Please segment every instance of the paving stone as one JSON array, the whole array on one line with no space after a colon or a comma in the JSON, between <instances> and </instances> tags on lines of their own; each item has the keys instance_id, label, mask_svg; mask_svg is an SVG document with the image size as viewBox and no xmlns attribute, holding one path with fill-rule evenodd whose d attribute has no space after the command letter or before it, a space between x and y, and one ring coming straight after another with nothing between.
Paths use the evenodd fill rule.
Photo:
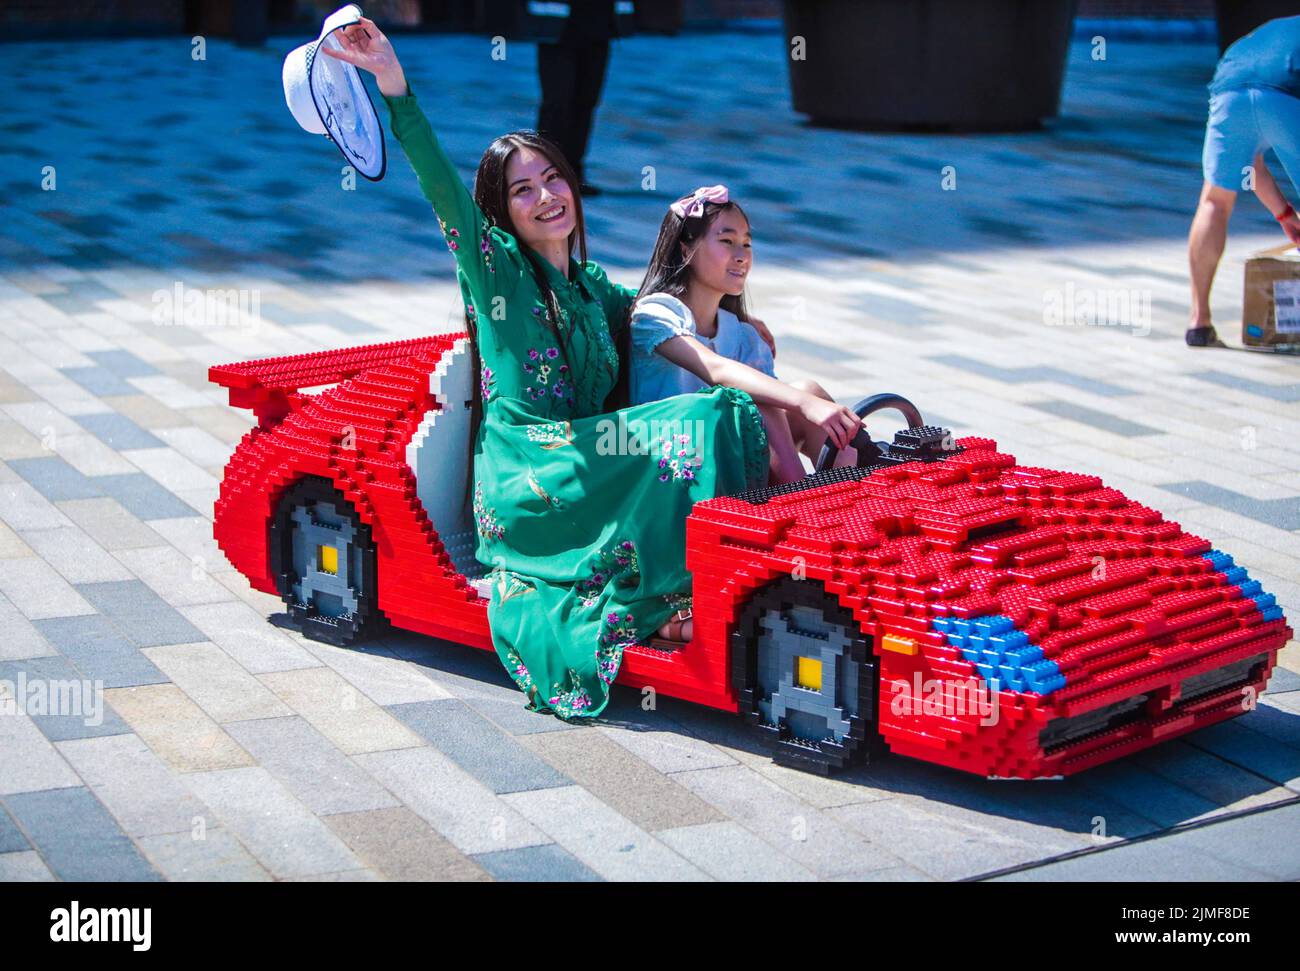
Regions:
<instances>
[{"instance_id":1,"label":"paving stone","mask_svg":"<svg viewBox=\"0 0 1300 971\"><path fill-rule=\"evenodd\" d=\"M25 617L32 620L93 614L95 609L45 561L35 557L0 560L0 591Z\"/></svg>"},{"instance_id":2,"label":"paving stone","mask_svg":"<svg viewBox=\"0 0 1300 971\"><path fill-rule=\"evenodd\" d=\"M108 475L96 477L93 482L103 495L111 497L129 512L141 520L149 520L193 515L193 508L142 472L132 474Z\"/></svg>"},{"instance_id":3,"label":"paving stone","mask_svg":"<svg viewBox=\"0 0 1300 971\"><path fill-rule=\"evenodd\" d=\"M334 814L324 817L324 821L352 850L366 864L389 879L397 881L486 881L492 879L482 860L496 854L481 854L477 859L466 856L406 807ZM511 850L503 853L521 853L525 850Z\"/></svg>"},{"instance_id":4,"label":"paving stone","mask_svg":"<svg viewBox=\"0 0 1300 971\"><path fill-rule=\"evenodd\" d=\"M466 854L476 854L548 843L550 839L516 810L435 749L424 747L357 755L354 759L459 850Z\"/></svg>"},{"instance_id":5,"label":"paving stone","mask_svg":"<svg viewBox=\"0 0 1300 971\"><path fill-rule=\"evenodd\" d=\"M148 746L176 772L201 772L249 766L254 760L175 685L160 684L107 690L105 694L109 703Z\"/></svg>"},{"instance_id":6,"label":"paving stone","mask_svg":"<svg viewBox=\"0 0 1300 971\"><path fill-rule=\"evenodd\" d=\"M4 637L0 639L0 661L48 656L55 653L53 649L32 623L26 619L7 597L0 595L0 630L4 630Z\"/></svg>"},{"instance_id":7,"label":"paving stone","mask_svg":"<svg viewBox=\"0 0 1300 971\"><path fill-rule=\"evenodd\" d=\"M78 423L102 442L118 450L162 447L164 442L129 419L122 415L113 412L105 414L85 415L77 417Z\"/></svg>"},{"instance_id":8,"label":"paving stone","mask_svg":"<svg viewBox=\"0 0 1300 971\"><path fill-rule=\"evenodd\" d=\"M193 644L171 645L147 649L142 653L216 722L222 723L288 716L293 712L264 685L217 646L207 641Z\"/></svg>"},{"instance_id":9,"label":"paving stone","mask_svg":"<svg viewBox=\"0 0 1300 971\"><path fill-rule=\"evenodd\" d=\"M61 457L52 455L47 457L8 460L7 464L49 501L54 502L64 500L94 498L104 494L99 485L69 464Z\"/></svg>"},{"instance_id":10,"label":"paving stone","mask_svg":"<svg viewBox=\"0 0 1300 971\"><path fill-rule=\"evenodd\" d=\"M155 867L170 881L203 882L268 882L273 878L229 831L219 827L207 828L199 839L189 831L137 838L136 842Z\"/></svg>"},{"instance_id":11,"label":"paving stone","mask_svg":"<svg viewBox=\"0 0 1300 971\"><path fill-rule=\"evenodd\" d=\"M1300 748L1294 744L1296 731L1289 717L1273 712L1274 733L1270 735L1248 728L1247 718L1252 718L1262 727L1268 717L1267 713L1251 712L1238 720L1216 724L1196 732L1188 741L1197 748L1215 755L1227 762L1244 768L1268 780L1300 791ZM1291 734L1292 740L1278 739L1277 734Z\"/></svg>"},{"instance_id":12,"label":"paving stone","mask_svg":"<svg viewBox=\"0 0 1300 971\"><path fill-rule=\"evenodd\" d=\"M1226 509L1282 530L1292 531L1300 530L1300 498L1256 499L1206 482L1188 481L1162 485L1163 489L1192 497L1200 502Z\"/></svg>"},{"instance_id":13,"label":"paving stone","mask_svg":"<svg viewBox=\"0 0 1300 971\"><path fill-rule=\"evenodd\" d=\"M0 854L0 882L7 883L30 882L52 882L56 879L35 850Z\"/></svg>"},{"instance_id":14,"label":"paving stone","mask_svg":"<svg viewBox=\"0 0 1300 971\"><path fill-rule=\"evenodd\" d=\"M385 706L439 700L451 697L449 692L423 673L383 647L365 645L349 648L339 648L321 643L304 641L302 646L314 657L334 670L378 705Z\"/></svg>"},{"instance_id":15,"label":"paving stone","mask_svg":"<svg viewBox=\"0 0 1300 971\"><path fill-rule=\"evenodd\" d=\"M654 835L663 843L716 879L726 881L761 881L798 882L816 880L813 873L772 848L757 836L734 822L728 820L703 823L661 830Z\"/></svg>"},{"instance_id":16,"label":"paving stone","mask_svg":"<svg viewBox=\"0 0 1300 971\"><path fill-rule=\"evenodd\" d=\"M62 617L36 621L35 626L44 638L77 666L83 675L93 680L102 681L107 689L166 682L168 678L123 635L119 628L107 618L93 614L88 616Z\"/></svg>"},{"instance_id":17,"label":"paving stone","mask_svg":"<svg viewBox=\"0 0 1300 971\"><path fill-rule=\"evenodd\" d=\"M840 810L819 811L797 799L757 773L743 766L735 765L673 773L674 780L717 808L726 816L746 827L778 850L821 877L855 874L896 865L904 861L892 850L893 842L877 843L859 835L832 815Z\"/></svg>"},{"instance_id":18,"label":"paving stone","mask_svg":"<svg viewBox=\"0 0 1300 971\"><path fill-rule=\"evenodd\" d=\"M0 717L0 795L80 785L80 780L32 720L23 712Z\"/></svg>"},{"instance_id":19,"label":"paving stone","mask_svg":"<svg viewBox=\"0 0 1300 971\"><path fill-rule=\"evenodd\" d=\"M25 530L20 534L29 547L72 584L92 583L133 579L131 572L75 525L46 530Z\"/></svg>"},{"instance_id":20,"label":"paving stone","mask_svg":"<svg viewBox=\"0 0 1300 971\"><path fill-rule=\"evenodd\" d=\"M112 551L156 545L159 537L140 520L128 512L114 499L106 497L62 501L56 507L103 549Z\"/></svg>"},{"instance_id":21,"label":"paving stone","mask_svg":"<svg viewBox=\"0 0 1300 971\"><path fill-rule=\"evenodd\" d=\"M1115 435L1130 437L1160 434L1159 429L1067 401L1035 401L1030 406L1040 411L1109 432Z\"/></svg>"},{"instance_id":22,"label":"paving stone","mask_svg":"<svg viewBox=\"0 0 1300 971\"><path fill-rule=\"evenodd\" d=\"M1224 761L1192 745L1186 740L1179 740L1135 754L1130 762L1199 795L1220 807L1240 810L1269 804L1294 795L1286 789L1248 770Z\"/></svg>"},{"instance_id":23,"label":"paving stone","mask_svg":"<svg viewBox=\"0 0 1300 971\"><path fill-rule=\"evenodd\" d=\"M201 632L139 580L77 585L77 590L102 614L108 617L126 637L140 648L166 644L199 642L205 639Z\"/></svg>"},{"instance_id":24,"label":"paving stone","mask_svg":"<svg viewBox=\"0 0 1300 971\"><path fill-rule=\"evenodd\" d=\"M651 832L671 827L680 828L720 821L723 817L717 810L595 729L558 733L542 733L521 737L520 742L556 767L559 771L636 825Z\"/></svg>"},{"instance_id":25,"label":"paving stone","mask_svg":"<svg viewBox=\"0 0 1300 971\"><path fill-rule=\"evenodd\" d=\"M139 377L158 373L155 367L126 350L118 349L108 349L101 351L93 351L88 354L96 363L100 367L121 378Z\"/></svg>"},{"instance_id":26,"label":"paving stone","mask_svg":"<svg viewBox=\"0 0 1300 971\"><path fill-rule=\"evenodd\" d=\"M564 849L554 844L540 845L478 854L472 858L497 880L516 882L599 882L601 878Z\"/></svg>"},{"instance_id":27,"label":"paving stone","mask_svg":"<svg viewBox=\"0 0 1300 971\"><path fill-rule=\"evenodd\" d=\"M237 722L226 726L228 733L305 805L319 816L396 807L399 801L301 718L290 716Z\"/></svg>"},{"instance_id":28,"label":"paving stone","mask_svg":"<svg viewBox=\"0 0 1300 971\"><path fill-rule=\"evenodd\" d=\"M119 734L129 729L104 701L102 685L86 679L62 656L50 656L0 663L0 686L51 741Z\"/></svg>"},{"instance_id":29,"label":"paving stone","mask_svg":"<svg viewBox=\"0 0 1300 971\"><path fill-rule=\"evenodd\" d=\"M262 674L259 679L297 714L301 716L342 751L349 754L416 747L422 744L422 739L384 709L377 706L328 667Z\"/></svg>"},{"instance_id":30,"label":"paving stone","mask_svg":"<svg viewBox=\"0 0 1300 971\"><path fill-rule=\"evenodd\" d=\"M0 806L0 854L13 853L29 849L30 845L10 816Z\"/></svg>"},{"instance_id":31,"label":"paving stone","mask_svg":"<svg viewBox=\"0 0 1300 971\"><path fill-rule=\"evenodd\" d=\"M575 785L507 794L501 798L591 869L606 879L646 881L691 881L708 879L707 875L656 839L604 804L594 795Z\"/></svg>"},{"instance_id":32,"label":"paving stone","mask_svg":"<svg viewBox=\"0 0 1300 971\"><path fill-rule=\"evenodd\" d=\"M239 602L182 607L180 613L204 634L198 640L208 639L217 644L251 673L258 674L322 666L320 661L286 634L273 627L262 615Z\"/></svg>"},{"instance_id":33,"label":"paving stone","mask_svg":"<svg viewBox=\"0 0 1300 971\"><path fill-rule=\"evenodd\" d=\"M175 607L234 601L235 597L227 588L212 578L206 571L204 562L193 560L171 546L157 546L145 548L119 551L116 559L128 570L128 576L137 577L148 585L162 600Z\"/></svg>"},{"instance_id":34,"label":"paving stone","mask_svg":"<svg viewBox=\"0 0 1300 971\"><path fill-rule=\"evenodd\" d=\"M107 737L61 741L55 747L72 766L99 800L112 814L127 834L136 837L181 833L188 839L196 819L208 815L208 809L181 784L161 759L135 734L120 734Z\"/></svg>"},{"instance_id":35,"label":"paving stone","mask_svg":"<svg viewBox=\"0 0 1300 971\"><path fill-rule=\"evenodd\" d=\"M277 879L330 873L360 868L360 861L330 830L263 768L251 766L217 771L194 772L184 777L185 785L212 809L224 828L229 828L251 852L256 860Z\"/></svg>"},{"instance_id":36,"label":"paving stone","mask_svg":"<svg viewBox=\"0 0 1300 971\"><path fill-rule=\"evenodd\" d=\"M609 725L598 725L597 729L621 746L659 771L665 773L673 773L692 769L709 768L737 764L735 759L707 742L676 731L662 730L638 730Z\"/></svg>"},{"instance_id":37,"label":"paving stone","mask_svg":"<svg viewBox=\"0 0 1300 971\"><path fill-rule=\"evenodd\" d=\"M69 521L58 508L28 483L8 483L0 483L0 517L11 529L45 529L67 525Z\"/></svg>"},{"instance_id":38,"label":"paving stone","mask_svg":"<svg viewBox=\"0 0 1300 971\"><path fill-rule=\"evenodd\" d=\"M386 709L404 724L423 737L495 793L502 793L569 785L569 779L457 699L391 705Z\"/></svg>"},{"instance_id":39,"label":"paving stone","mask_svg":"<svg viewBox=\"0 0 1300 971\"><path fill-rule=\"evenodd\" d=\"M73 881L156 881L160 875L137 850L110 815L89 790L83 786L7 795L4 805L32 840L44 861L59 879Z\"/></svg>"}]
</instances>

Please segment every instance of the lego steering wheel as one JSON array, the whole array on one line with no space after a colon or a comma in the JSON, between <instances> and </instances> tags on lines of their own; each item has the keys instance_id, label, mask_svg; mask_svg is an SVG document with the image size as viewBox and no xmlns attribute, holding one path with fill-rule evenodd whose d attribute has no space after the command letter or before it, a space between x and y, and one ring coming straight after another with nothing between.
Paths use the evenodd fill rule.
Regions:
<instances>
[{"instance_id":1,"label":"lego steering wheel","mask_svg":"<svg viewBox=\"0 0 1300 971\"><path fill-rule=\"evenodd\" d=\"M893 409L901 413L911 428L923 426L924 422L918 408L907 399L895 393L880 393L861 400L851 409L860 417L864 418L870 414L883 409ZM849 444L857 450L859 467L869 464L880 457L888 448L888 443L871 441L866 429L862 427ZM828 436L815 465L815 472L821 472L830 469L838 452L833 440Z\"/></svg>"}]
</instances>

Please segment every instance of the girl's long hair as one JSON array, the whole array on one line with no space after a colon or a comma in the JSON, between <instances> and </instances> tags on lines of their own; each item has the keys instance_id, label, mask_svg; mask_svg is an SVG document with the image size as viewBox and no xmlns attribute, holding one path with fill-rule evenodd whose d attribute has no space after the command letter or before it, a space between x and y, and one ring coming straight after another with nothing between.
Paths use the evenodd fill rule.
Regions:
<instances>
[{"instance_id":1,"label":"girl's long hair","mask_svg":"<svg viewBox=\"0 0 1300 971\"><path fill-rule=\"evenodd\" d=\"M573 256L576 248L579 263L585 263L587 258L584 215L577 176L561 150L548 139L532 130L517 130L500 136L491 143L482 155L476 174L473 193L475 201L486 217L490 227L498 227L518 239L520 252L524 255L546 306L546 319L564 353L572 381L572 368L566 338L560 325L561 316L558 301L549 283L538 254L521 239L511 216L506 169L510 157L520 149L527 148L545 157L558 171L570 188L576 226L568 241L568 255ZM466 328L471 338L473 384L467 468L473 468L475 442L482 418L481 362L478 347L477 322L467 307L465 315ZM474 308L476 313L490 313L492 308ZM471 245L480 245L481 241L474 241Z\"/></svg>"},{"instance_id":2,"label":"girl's long hair","mask_svg":"<svg viewBox=\"0 0 1300 971\"><path fill-rule=\"evenodd\" d=\"M639 296L657 293L667 293L680 299L685 297L689 287L691 258L696 243L704 237L718 217L724 212L733 211L748 219L742 208L735 202L720 203L706 202L701 216L683 218L670 208L663 219L646 272L638 291ZM617 342L620 364L617 382L607 401L608 407L626 408L630 401L631 313L629 309L628 319L624 323ZM748 322L749 318L743 293L738 295L724 295L720 303L721 308L729 311L742 321Z\"/></svg>"}]
</instances>

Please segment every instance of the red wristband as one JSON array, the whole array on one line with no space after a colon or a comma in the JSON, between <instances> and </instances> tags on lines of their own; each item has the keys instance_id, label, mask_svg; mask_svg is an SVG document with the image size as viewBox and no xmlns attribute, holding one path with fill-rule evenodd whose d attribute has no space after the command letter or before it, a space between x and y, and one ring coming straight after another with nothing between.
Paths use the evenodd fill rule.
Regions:
<instances>
[{"instance_id":1,"label":"red wristband","mask_svg":"<svg viewBox=\"0 0 1300 971\"><path fill-rule=\"evenodd\" d=\"M1288 218L1297 215L1294 209L1289 203L1282 213L1275 216L1274 217L1277 221L1282 222Z\"/></svg>"}]
</instances>

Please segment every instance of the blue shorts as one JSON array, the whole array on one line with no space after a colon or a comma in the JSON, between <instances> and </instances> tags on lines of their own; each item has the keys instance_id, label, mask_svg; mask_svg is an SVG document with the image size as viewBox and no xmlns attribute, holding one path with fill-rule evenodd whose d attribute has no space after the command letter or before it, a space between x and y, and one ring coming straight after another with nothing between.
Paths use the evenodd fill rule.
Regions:
<instances>
[{"instance_id":1,"label":"blue shorts","mask_svg":"<svg viewBox=\"0 0 1300 971\"><path fill-rule=\"evenodd\" d=\"M1293 183L1300 187L1300 99L1272 88L1244 88L1227 90L1211 95L1203 153L1204 178L1216 186L1235 192L1246 190L1244 168L1252 165L1254 156L1271 147Z\"/></svg>"}]
</instances>

